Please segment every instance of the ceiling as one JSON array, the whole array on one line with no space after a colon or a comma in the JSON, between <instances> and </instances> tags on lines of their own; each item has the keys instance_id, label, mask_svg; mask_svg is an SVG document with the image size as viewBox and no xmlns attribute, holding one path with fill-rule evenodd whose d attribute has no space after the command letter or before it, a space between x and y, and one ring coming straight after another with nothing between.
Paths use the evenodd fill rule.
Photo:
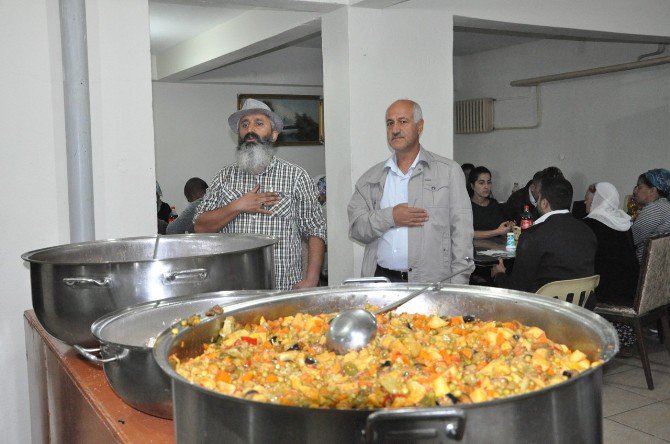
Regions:
<instances>
[{"instance_id":1,"label":"ceiling","mask_svg":"<svg viewBox=\"0 0 670 444\"><path fill-rule=\"evenodd\" d=\"M237 6L232 7L216 7L166 3L149 1L150 13L150 31L151 53L155 54L160 52L234 18L253 8Z\"/></svg>"},{"instance_id":2,"label":"ceiling","mask_svg":"<svg viewBox=\"0 0 670 444\"><path fill-rule=\"evenodd\" d=\"M255 9L255 6L245 6L240 4L215 6L199 6L192 4L182 4L166 3L153 0L148 3L150 8L151 50L152 54L158 53L236 17L251 9ZM459 56L467 55L518 44L526 43L538 39L534 38L498 33L471 32L456 31L454 38L454 55ZM321 48L321 37L316 37L294 43L293 46L313 48Z\"/></svg>"}]
</instances>

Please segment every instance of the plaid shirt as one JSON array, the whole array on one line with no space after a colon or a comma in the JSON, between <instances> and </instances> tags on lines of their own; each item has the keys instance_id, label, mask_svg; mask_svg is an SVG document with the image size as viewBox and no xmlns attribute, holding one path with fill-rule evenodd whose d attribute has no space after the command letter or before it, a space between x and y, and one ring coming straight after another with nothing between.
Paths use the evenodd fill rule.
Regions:
<instances>
[{"instance_id":1,"label":"plaid shirt","mask_svg":"<svg viewBox=\"0 0 670 444\"><path fill-rule=\"evenodd\" d=\"M316 187L305 170L282 159L274 157L269 166L260 174L256 176L241 170L236 164L226 166L216 175L196 211L195 220L202 213L222 207L241 197L260 183L260 192L273 191L279 193L281 201L270 209L273 215L241 213L220 231L223 233L246 233L268 235L280 240L274 250L274 267L276 288L284 290L289 289L302 278L301 261L301 237L316 236L326 241L326 228L320 205L317 200Z\"/></svg>"}]
</instances>

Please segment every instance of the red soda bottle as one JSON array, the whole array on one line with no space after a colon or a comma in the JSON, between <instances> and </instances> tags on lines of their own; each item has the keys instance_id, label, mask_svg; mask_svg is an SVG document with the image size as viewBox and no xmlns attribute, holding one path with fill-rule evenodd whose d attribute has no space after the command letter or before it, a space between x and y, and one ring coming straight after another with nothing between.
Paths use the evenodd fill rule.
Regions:
<instances>
[{"instance_id":1,"label":"red soda bottle","mask_svg":"<svg viewBox=\"0 0 670 444\"><path fill-rule=\"evenodd\" d=\"M168 221L169 223L173 221L178 217L175 208L175 206L171 206L171 213L168 219Z\"/></svg>"},{"instance_id":2,"label":"red soda bottle","mask_svg":"<svg viewBox=\"0 0 670 444\"><path fill-rule=\"evenodd\" d=\"M532 226L534 221L528 205L524 205L524 210L521 216L520 225L521 226L521 230L525 230L531 227Z\"/></svg>"}]
</instances>

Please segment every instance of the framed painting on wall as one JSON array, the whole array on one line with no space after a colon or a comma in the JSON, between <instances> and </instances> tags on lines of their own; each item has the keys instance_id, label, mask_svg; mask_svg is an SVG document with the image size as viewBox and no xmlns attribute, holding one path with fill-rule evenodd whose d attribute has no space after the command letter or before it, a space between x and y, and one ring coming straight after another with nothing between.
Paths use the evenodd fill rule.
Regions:
<instances>
[{"instance_id":1,"label":"framed painting on wall","mask_svg":"<svg viewBox=\"0 0 670 444\"><path fill-rule=\"evenodd\" d=\"M281 116L284 123L284 127L277 140L277 145L293 146L304 145L320 145L324 143L323 100L320 96L312 95L288 95L266 94L238 94L238 101L237 110L241 109L245 99L252 98L266 103L272 111Z\"/></svg>"}]
</instances>

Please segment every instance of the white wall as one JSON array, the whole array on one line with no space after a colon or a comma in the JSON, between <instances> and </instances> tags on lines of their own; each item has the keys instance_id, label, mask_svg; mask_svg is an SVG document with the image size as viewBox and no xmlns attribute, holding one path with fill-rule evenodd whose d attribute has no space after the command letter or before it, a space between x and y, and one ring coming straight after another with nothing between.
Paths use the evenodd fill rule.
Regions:
<instances>
[{"instance_id":1,"label":"white wall","mask_svg":"<svg viewBox=\"0 0 670 444\"><path fill-rule=\"evenodd\" d=\"M6 195L6 217L0 218L0 289L3 301L0 311L0 332L3 338L3 351L0 363L0 428L5 443L30 442L30 426L22 311L31 308L29 267L20 260L21 254L30 250L69 242L68 206L58 8L58 1L28 0L19 2L2 2L0 9L0 54L4 62L0 70L0 124L2 160L0 164L0 184ZM130 0L88 0L87 5L88 40L91 86L91 105L96 233L99 238L119 237L155 232L154 174L147 3Z\"/></svg>"},{"instance_id":2,"label":"white wall","mask_svg":"<svg viewBox=\"0 0 670 444\"><path fill-rule=\"evenodd\" d=\"M550 165L557 165L573 184L576 200L582 199L587 186L592 182L609 181L615 185L622 196L631 192L639 174L653 167L670 167L670 128L667 124L670 117L670 64L656 67L550 83L541 86L541 125L538 129L502 130L483 134L454 136L454 154L457 161L485 165L494 172L494 194L503 200L509 195L514 181L524 185L536 171ZM500 49L461 58L457 66L456 99L495 97L495 126L532 125L535 121L535 93L532 87L512 87L508 84L513 80L634 61L639 55L656 50L656 45L545 40Z\"/></svg>"},{"instance_id":3,"label":"white wall","mask_svg":"<svg viewBox=\"0 0 670 444\"><path fill-rule=\"evenodd\" d=\"M0 363L0 427L5 442L28 442L30 438L29 411L22 312L31 307L29 273L20 258L21 254L31 249L67 241L67 203L58 167L63 165L63 128L54 119L62 120L62 100L52 89L59 79L50 66L52 48L48 42L53 35L52 18L58 7L50 8L42 1L21 2L4 2L0 14L0 31L3 38L0 50L4 62L0 72L0 96L4 106L0 107L0 131L3 135L0 145L3 159L0 163L0 185L14 204L6 209L12 216L0 218L0 286L3 302L0 307L0 332L3 336L3 351Z\"/></svg>"},{"instance_id":4,"label":"white wall","mask_svg":"<svg viewBox=\"0 0 670 444\"><path fill-rule=\"evenodd\" d=\"M235 149L237 137L230 129L227 123L228 116L237 109L237 95L241 93L322 95L322 87L301 87L212 84L186 84L153 82L153 102L156 153L156 174L163 193L163 200L175 206L179 213L187 203L183 193L184 184L190 177L200 177L208 183L222 167L235 161ZM312 146L283 146L278 149L278 156L305 168L311 176L325 173L324 145ZM328 122L325 129L328 141Z\"/></svg>"}]
</instances>

